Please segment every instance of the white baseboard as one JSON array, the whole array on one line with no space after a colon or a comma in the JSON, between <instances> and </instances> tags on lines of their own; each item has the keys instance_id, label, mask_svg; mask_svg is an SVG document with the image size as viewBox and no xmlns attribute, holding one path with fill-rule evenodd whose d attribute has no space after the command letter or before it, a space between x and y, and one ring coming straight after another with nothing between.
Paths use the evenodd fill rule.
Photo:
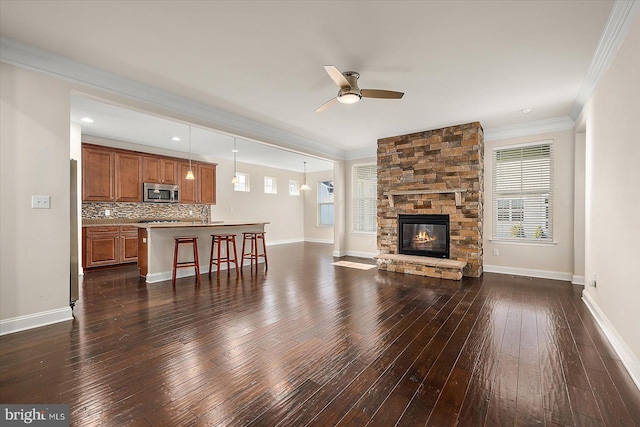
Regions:
<instances>
[{"instance_id":1,"label":"white baseboard","mask_svg":"<svg viewBox=\"0 0 640 427\"><path fill-rule=\"evenodd\" d=\"M71 307L63 307L65 308L56 309L8 319L0 320L0 336L56 323L71 320L73 320L73 313Z\"/></svg>"},{"instance_id":2,"label":"white baseboard","mask_svg":"<svg viewBox=\"0 0 640 427\"><path fill-rule=\"evenodd\" d=\"M284 244L297 243L305 241L302 239L288 239L286 240L281 240L271 241L267 240L267 246L272 246Z\"/></svg>"},{"instance_id":3,"label":"white baseboard","mask_svg":"<svg viewBox=\"0 0 640 427\"><path fill-rule=\"evenodd\" d=\"M585 285L585 280L584 276L581 276L573 275L571 281L572 284L577 285Z\"/></svg>"},{"instance_id":4,"label":"white baseboard","mask_svg":"<svg viewBox=\"0 0 640 427\"><path fill-rule=\"evenodd\" d=\"M585 289L582 293L582 299L609 341L621 360L623 364L629 373L636 386L640 389L640 362L629 348L597 304Z\"/></svg>"},{"instance_id":5,"label":"white baseboard","mask_svg":"<svg viewBox=\"0 0 640 427\"><path fill-rule=\"evenodd\" d=\"M483 267L484 272L507 274L519 276L524 276L548 279L567 281L572 281L572 273L540 270L509 267L489 265L484 264Z\"/></svg>"},{"instance_id":6,"label":"white baseboard","mask_svg":"<svg viewBox=\"0 0 640 427\"><path fill-rule=\"evenodd\" d=\"M310 238L306 238L305 237L304 242L316 243L333 244L335 244L334 243L333 239L324 239Z\"/></svg>"},{"instance_id":7,"label":"white baseboard","mask_svg":"<svg viewBox=\"0 0 640 427\"><path fill-rule=\"evenodd\" d=\"M346 251L346 256L350 256L362 258L371 258L369 259L375 258L373 257L377 255L375 252L370 253L368 252L350 251Z\"/></svg>"}]
</instances>

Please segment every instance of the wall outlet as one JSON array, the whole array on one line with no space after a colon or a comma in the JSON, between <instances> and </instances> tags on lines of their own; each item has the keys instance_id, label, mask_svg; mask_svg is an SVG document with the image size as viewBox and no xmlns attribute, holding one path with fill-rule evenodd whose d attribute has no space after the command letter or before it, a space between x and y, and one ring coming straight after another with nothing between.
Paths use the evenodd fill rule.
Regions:
<instances>
[{"instance_id":1,"label":"wall outlet","mask_svg":"<svg viewBox=\"0 0 640 427\"><path fill-rule=\"evenodd\" d=\"M110 216L111 214L111 210L107 209L104 211L104 215L106 216Z\"/></svg>"},{"instance_id":2,"label":"wall outlet","mask_svg":"<svg viewBox=\"0 0 640 427\"><path fill-rule=\"evenodd\" d=\"M372 245L372 241L370 238L368 241L368 245L371 246Z\"/></svg>"},{"instance_id":3,"label":"wall outlet","mask_svg":"<svg viewBox=\"0 0 640 427\"><path fill-rule=\"evenodd\" d=\"M32 203L31 207L35 209L49 209L50 207L50 196L34 195L32 195Z\"/></svg>"},{"instance_id":4,"label":"wall outlet","mask_svg":"<svg viewBox=\"0 0 640 427\"><path fill-rule=\"evenodd\" d=\"M499 256L499 250L495 248L493 250L493 256Z\"/></svg>"}]
</instances>

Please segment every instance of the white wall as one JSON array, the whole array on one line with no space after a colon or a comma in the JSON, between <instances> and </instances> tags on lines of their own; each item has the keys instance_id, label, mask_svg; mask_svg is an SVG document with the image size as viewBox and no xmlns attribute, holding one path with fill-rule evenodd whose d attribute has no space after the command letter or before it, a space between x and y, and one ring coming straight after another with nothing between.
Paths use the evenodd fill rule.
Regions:
<instances>
[{"instance_id":1,"label":"white wall","mask_svg":"<svg viewBox=\"0 0 640 427\"><path fill-rule=\"evenodd\" d=\"M334 243L334 227L318 225L318 182L323 181L334 180L333 171L322 171L324 172L307 173L307 183L312 189L300 192L304 202L304 237L305 241L313 242L330 243ZM339 208L336 203L335 209Z\"/></svg>"},{"instance_id":2,"label":"white wall","mask_svg":"<svg viewBox=\"0 0 640 427\"><path fill-rule=\"evenodd\" d=\"M489 141L485 141L484 162L484 187L485 194L483 243L484 271L567 280L572 280L574 264L573 249L574 214L573 210L574 192L574 149L573 130L568 130L529 136ZM529 244L492 242L493 214L492 210L493 190L493 149L497 147L540 141L553 140L554 162L553 244ZM494 256L494 249L498 249L499 255Z\"/></svg>"},{"instance_id":3,"label":"white wall","mask_svg":"<svg viewBox=\"0 0 640 427\"><path fill-rule=\"evenodd\" d=\"M70 89L68 84L59 80L2 63L0 67L0 124L0 260L0 334L34 324L48 323L72 318L69 306L70 242L70 192L69 188L70 130ZM31 209L31 195L47 195L51 197L51 209ZM34 314L41 313L38 319L29 318L18 324L6 320Z\"/></svg>"},{"instance_id":4,"label":"white wall","mask_svg":"<svg viewBox=\"0 0 640 427\"><path fill-rule=\"evenodd\" d=\"M588 304L613 342L640 387L640 277L637 267L640 261L640 229L638 219L640 215L640 143L638 128L640 112L640 17L637 16L612 63L599 82L583 112L586 129L586 230L585 277L587 284L596 277L596 287L587 286L583 294Z\"/></svg>"},{"instance_id":5,"label":"white wall","mask_svg":"<svg viewBox=\"0 0 640 427\"><path fill-rule=\"evenodd\" d=\"M574 189L574 263L572 283L581 285L585 284L584 278L585 262L585 170L586 136L585 132L580 131L575 133L575 149L574 164L575 168Z\"/></svg>"},{"instance_id":6,"label":"white wall","mask_svg":"<svg viewBox=\"0 0 640 427\"><path fill-rule=\"evenodd\" d=\"M265 226L267 244L295 242L304 240L304 215L303 196L293 196L288 194L288 185L290 178L302 182L302 174L294 172L237 162L237 172L249 174L250 184L250 192L236 192L231 181L233 174L233 162L218 159L217 176L217 203L212 208L212 219L227 221L262 221L271 222ZM265 176L277 178L277 194L264 194L264 180Z\"/></svg>"},{"instance_id":7,"label":"white wall","mask_svg":"<svg viewBox=\"0 0 640 427\"><path fill-rule=\"evenodd\" d=\"M376 165L377 161L377 157L371 157L345 161L346 198L345 202L346 210L346 255L371 258L377 254L377 238L375 232L369 233L353 232L353 220L352 216L353 210L353 167L357 165Z\"/></svg>"}]
</instances>

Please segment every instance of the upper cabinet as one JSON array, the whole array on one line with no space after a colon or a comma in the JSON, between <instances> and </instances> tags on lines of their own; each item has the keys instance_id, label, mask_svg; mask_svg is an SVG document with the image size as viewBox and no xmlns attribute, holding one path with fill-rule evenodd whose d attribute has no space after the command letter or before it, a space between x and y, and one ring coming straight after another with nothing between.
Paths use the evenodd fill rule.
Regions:
<instances>
[{"instance_id":1,"label":"upper cabinet","mask_svg":"<svg viewBox=\"0 0 640 427\"><path fill-rule=\"evenodd\" d=\"M178 183L176 176L177 176L177 161L175 160L149 156L143 156L143 182L150 183L155 183L170 184L174 185Z\"/></svg>"},{"instance_id":2,"label":"upper cabinet","mask_svg":"<svg viewBox=\"0 0 640 427\"><path fill-rule=\"evenodd\" d=\"M180 203L197 203L196 192L196 180L188 180L185 178L187 173L189 169L189 162L179 162L178 166L179 180L179 191ZM195 173L195 169L198 165L192 164Z\"/></svg>"},{"instance_id":3,"label":"upper cabinet","mask_svg":"<svg viewBox=\"0 0 640 427\"><path fill-rule=\"evenodd\" d=\"M139 154L115 151L111 149L91 146L82 146L82 187L83 201L110 202L114 201L129 202L142 202L142 158Z\"/></svg>"},{"instance_id":4,"label":"upper cabinet","mask_svg":"<svg viewBox=\"0 0 640 427\"><path fill-rule=\"evenodd\" d=\"M84 201L114 201L115 197L115 162L114 164L115 153L111 150L82 146L82 193Z\"/></svg>"},{"instance_id":5,"label":"upper cabinet","mask_svg":"<svg viewBox=\"0 0 640 427\"><path fill-rule=\"evenodd\" d=\"M117 152L115 154L115 178L116 194L115 201L120 202L142 202L142 155Z\"/></svg>"},{"instance_id":6,"label":"upper cabinet","mask_svg":"<svg viewBox=\"0 0 640 427\"><path fill-rule=\"evenodd\" d=\"M198 190L197 192L199 197L197 201L198 203L209 204L216 204L216 165L212 164L198 164L197 173L197 184Z\"/></svg>"},{"instance_id":7,"label":"upper cabinet","mask_svg":"<svg viewBox=\"0 0 640 427\"><path fill-rule=\"evenodd\" d=\"M189 162L180 162L178 166L179 173L180 203L191 203L216 204L216 165L194 162L192 162L192 170L196 179L194 180L187 180L186 175L189 169Z\"/></svg>"},{"instance_id":8,"label":"upper cabinet","mask_svg":"<svg viewBox=\"0 0 640 427\"><path fill-rule=\"evenodd\" d=\"M216 204L216 164L192 162L193 170L196 180L189 180L185 179L190 164L180 159L170 158L105 147L83 144L82 149L83 201L110 202L142 202L143 196L143 182L179 185L180 203L193 203Z\"/></svg>"}]
</instances>

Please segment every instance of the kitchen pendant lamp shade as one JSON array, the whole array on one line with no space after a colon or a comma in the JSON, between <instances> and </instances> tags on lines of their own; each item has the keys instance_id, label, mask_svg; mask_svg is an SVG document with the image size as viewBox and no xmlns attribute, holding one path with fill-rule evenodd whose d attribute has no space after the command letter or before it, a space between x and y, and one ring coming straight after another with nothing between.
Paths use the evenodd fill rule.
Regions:
<instances>
[{"instance_id":1,"label":"kitchen pendant lamp shade","mask_svg":"<svg viewBox=\"0 0 640 427\"><path fill-rule=\"evenodd\" d=\"M188 180L195 180L195 177L192 169L191 158L191 126L189 126L189 169L186 175L185 179Z\"/></svg>"},{"instance_id":2,"label":"kitchen pendant lamp shade","mask_svg":"<svg viewBox=\"0 0 640 427\"><path fill-rule=\"evenodd\" d=\"M304 162L304 179L303 184L300 188L301 191L306 191L311 189L311 188L308 184L307 186L306 175L306 162Z\"/></svg>"}]
</instances>

